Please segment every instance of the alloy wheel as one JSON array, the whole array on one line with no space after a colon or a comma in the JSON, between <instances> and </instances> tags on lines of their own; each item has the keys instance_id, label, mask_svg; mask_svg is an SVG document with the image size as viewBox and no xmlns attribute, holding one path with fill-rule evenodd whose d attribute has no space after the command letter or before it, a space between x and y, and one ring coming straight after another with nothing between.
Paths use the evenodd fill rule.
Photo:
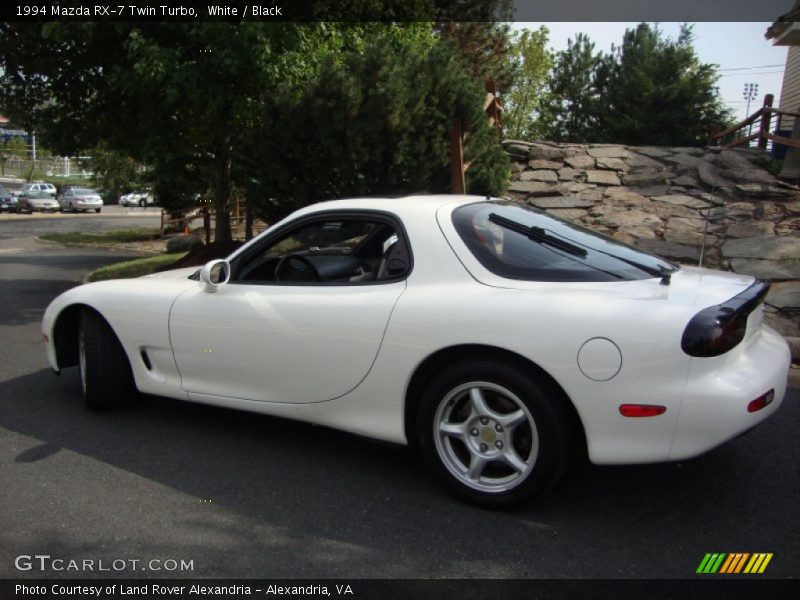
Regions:
<instances>
[{"instance_id":1,"label":"alloy wheel","mask_svg":"<svg viewBox=\"0 0 800 600\"><path fill-rule=\"evenodd\" d=\"M539 453L539 435L533 416L523 401L515 394L506 388L490 382L476 381L459 385L444 396L436 412L433 425L436 450L440 459L449 472L463 485L482 492L497 493L506 492L518 486L531 474Z\"/></svg>"}]
</instances>

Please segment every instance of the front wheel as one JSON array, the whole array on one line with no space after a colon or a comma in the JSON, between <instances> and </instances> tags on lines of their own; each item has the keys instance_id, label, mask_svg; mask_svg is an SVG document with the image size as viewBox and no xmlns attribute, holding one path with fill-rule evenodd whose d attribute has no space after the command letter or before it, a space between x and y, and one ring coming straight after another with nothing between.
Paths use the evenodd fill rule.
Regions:
<instances>
[{"instance_id":1,"label":"front wheel","mask_svg":"<svg viewBox=\"0 0 800 600\"><path fill-rule=\"evenodd\" d=\"M100 213L101 211L101 209L99 208L95 209L94 209L96 213Z\"/></svg>"},{"instance_id":2,"label":"front wheel","mask_svg":"<svg viewBox=\"0 0 800 600\"><path fill-rule=\"evenodd\" d=\"M87 407L94 410L108 409L124 404L135 395L135 387L131 369L126 353L111 327L99 314L86 309L81 315L78 352L80 376L83 398Z\"/></svg>"},{"instance_id":3,"label":"front wheel","mask_svg":"<svg viewBox=\"0 0 800 600\"><path fill-rule=\"evenodd\" d=\"M417 426L419 446L424 458L455 492L472 502L491 507L511 506L543 494L561 478L572 458L574 447L574 429L562 393L549 384L537 382L516 365L477 360L456 364L441 371L431 382L422 399Z\"/></svg>"}]
</instances>

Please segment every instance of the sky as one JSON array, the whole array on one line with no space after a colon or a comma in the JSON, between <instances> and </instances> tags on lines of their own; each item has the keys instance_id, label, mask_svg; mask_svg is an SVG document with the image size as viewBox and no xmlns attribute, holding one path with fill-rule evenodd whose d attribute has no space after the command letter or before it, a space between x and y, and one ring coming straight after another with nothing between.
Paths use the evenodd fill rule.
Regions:
<instances>
[{"instance_id":1,"label":"sky","mask_svg":"<svg viewBox=\"0 0 800 600\"><path fill-rule=\"evenodd\" d=\"M747 116L747 104L743 97L744 83L758 84L758 97L750 102L749 115L762 105L764 94L771 93L775 96L774 106L778 106L783 75L783 66L786 62L787 48L774 46L763 37L771 22L728 22L718 23L703 22L693 24L695 50L702 62L719 65L721 78L718 83L720 94L727 107L733 109L737 121ZM613 44L619 45L627 28L635 27L638 23L604 22L582 23L578 22L560 23L514 23L514 29L535 29L544 24L550 31L550 45L555 50L566 49L568 39L581 32L586 33L595 44L596 51L608 52ZM659 27L670 37L677 37L680 23L659 23ZM784 107L793 110L797 108Z\"/></svg>"}]
</instances>

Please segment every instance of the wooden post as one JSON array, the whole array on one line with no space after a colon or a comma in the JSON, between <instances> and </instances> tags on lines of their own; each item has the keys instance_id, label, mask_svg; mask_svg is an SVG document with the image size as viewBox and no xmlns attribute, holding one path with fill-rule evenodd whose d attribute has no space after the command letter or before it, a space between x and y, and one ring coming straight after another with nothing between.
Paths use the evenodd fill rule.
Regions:
<instances>
[{"instance_id":1,"label":"wooden post","mask_svg":"<svg viewBox=\"0 0 800 600\"><path fill-rule=\"evenodd\" d=\"M253 238L253 202L249 199L245 201L245 240L248 241Z\"/></svg>"},{"instance_id":2,"label":"wooden post","mask_svg":"<svg viewBox=\"0 0 800 600\"><path fill-rule=\"evenodd\" d=\"M205 242L207 245L210 244L211 238L211 222L209 210L207 206L203 208L203 224L205 235Z\"/></svg>"},{"instance_id":3,"label":"wooden post","mask_svg":"<svg viewBox=\"0 0 800 600\"><path fill-rule=\"evenodd\" d=\"M716 140L718 135L722 130L722 126L718 124L715 124L711 126L706 146L710 147L720 145Z\"/></svg>"},{"instance_id":4,"label":"wooden post","mask_svg":"<svg viewBox=\"0 0 800 600\"><path fill-rule=\"evenodd\" d=\"M451 155L451 194L464 194L466 189L465 185L463 147L463 142L461 122L459 119L454 119L450 135Z\"/></svg>"},{"instance_id":5,"label":"wooden post","mask_svg":"<svg viewBox=\"0 0 800 600\"><path fill-rule=\"evenodd\" d=\"M490 101L487 97L487 102L486 111L490 118L490 123L492 126L497 128L499 139L502 140L503 134L503 124L501 118L501 106L497 94L497 90L495 82L492 80L487 80L485 83L485 90L491 97Z\"/></svg>"},{"instance_id":6,"label":"wooden post","mask_svg":"<svg viewBox=\"0 0 800 600\"><path fill-rule=\"evenodd\" d=\"M759 149L766 149L768 140L765 134L769 132L769 130L771 119L771 111L767 110L772 107L774 98L773 94L767 94L764 98L763 109L759 129L759 136L757 144Z\"/></svg>"}]
</instances>

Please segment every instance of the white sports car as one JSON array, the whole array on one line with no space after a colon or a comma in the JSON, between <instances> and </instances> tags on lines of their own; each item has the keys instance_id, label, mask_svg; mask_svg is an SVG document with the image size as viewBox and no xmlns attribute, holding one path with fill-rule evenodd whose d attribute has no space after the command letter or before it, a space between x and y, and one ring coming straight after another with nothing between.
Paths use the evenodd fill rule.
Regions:
<instances>
[{"instance_id":1,"label":"white sports car","mask_svg":"<svg viewBox=\"0 0 800 600\"><path fill-rule=\"evenodd\" d=\"M466 196L425 196L408 198L336 200L307 207L276 224L224 260L135 279L98 282L74 288L54 299L44 315L43 330L49 362L56 371L79 364L84 402L93 409L112 407L139 392L299 419L397 443L415 445L455 491L474 501L494 506L511 504L546 491L582 454L597 464L643 463L685 459L703 453L755 426L777 410L785 392L790 353L784 339L761 321L767 285L750 277L676 265L524 206L505 201Z\"/></svg>"}]
</instances>

